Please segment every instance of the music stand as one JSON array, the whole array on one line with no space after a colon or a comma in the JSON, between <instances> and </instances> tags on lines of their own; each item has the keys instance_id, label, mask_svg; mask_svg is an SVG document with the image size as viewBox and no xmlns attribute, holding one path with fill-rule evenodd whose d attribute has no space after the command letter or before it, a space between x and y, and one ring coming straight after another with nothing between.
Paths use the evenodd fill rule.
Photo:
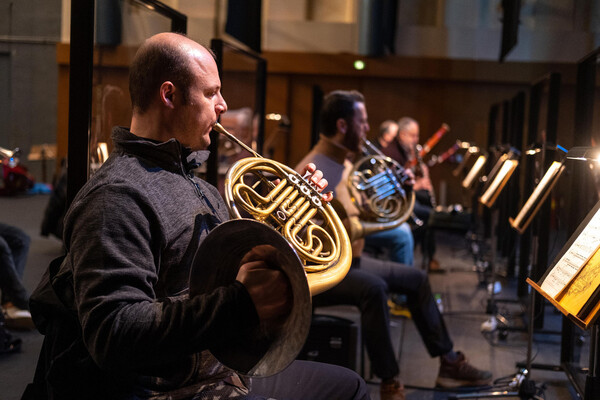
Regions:
<instances>
[{"instance_id":1,"label":"music stand","mask_svg":"<svg viewBox=\"0 0 600 400\"><path fill-rule=\"evenodd\" d=\"M510 225L521 234L525 231L537 213L539 209L549 194L561 175L565 168L564 162L554 161L548 169L540 181L515 218L509 218Z\"/></svg>"},{"instance_id":2,"label":"music stand","mask_svg":"<svg viewBox=\"0 0 600 400\"><path fill-rule=\"evenodd\" d=\"M553 161L515 218L509 218L509 222L512 228L519 232L522 235L528 227L557 182L565 169L564 160L562 161ZM529 299L529 314L528 335L527 350L525 366L526 370L530 371L532 367L532 350L534 329L535 309L535 292L530 290L528 295ZM531 265L536 265L537 261L538 247L538 235L534 234L532 238L532 258ZM527 155L532 156L542 150L537 148L526 152ZM559 145L555 147L562 149Z\"/></svg>"},{"instance_id":3,"label":"music stand","mask_svg":"<svg viewBox=\"0 0 600 400\"><path fill-rule=\"evenodd\" d=\"M590 358L590 367L586 373L585 393L579 397L585 400L597 399L600 392L600 385L597 358L597 351L600 338L596 321L600 310L600 275L598 270L600 265L600 237L596 234L600 223L600 202L597 202L571 236L546 272L537 282L527 278L528 283L543 296L574 324L583 329L591 329ZM597 149L574 148L573 159L599 162L600 153ZM563 362L563 369L571 381L575 385L567 365Z\"/></svg>"},{"instance_id":4,"label":"music stand","mask_svg":"<svg viewBox=\"0 0 600 400\"><path fill-rule=\"evenodd\" d=\"M537 291L545 297L560 311L582 329L589 329L600 314L600 238L597 234L600 224L600 200L589 213L573 235L569 239L561 251L538 282L528 279L528 283Z\"/></svg>"},{"instance_id":5,"label":"music stand","mask_svg":"<svg viewBox=\"0 0 600 400\"><path fill-rule=\"evenodd\" d=\"M480 203L491 209L495 202L512 175L518 165L519 162L516 158L520 153L512 148L508 153L504 153L499 159L489 175L486 179L486 185L484 186L483 193L479 199Z\"/></svg>"},{"instance_id":6,"label":"music stand","mask_svg":"<svg viewBox=\"0 0 600 400\"><path fill-rule=\"evenodd\" d=\"M464 149L466 151L463 155L462 159L456 168L452 172L452 176L459 177L465 169L469 168L469 169L473 166L470 163L473 157L480 153L480 149L475 145L469 142L457 141L456 145L458 145L458 150Z\"/></svg>"},{"instance_id":7,"label":"music stand","mask_svg":"<svg viewBox=\"0 0 600 400\"><path fill-rule=\"evenodd\" d=\"M461 184L462 187L467 190L471 189L474 183L483 171L483 167L485 166L487 159L487 155L481 153L463 180Z\"/></svg>"},{"instance_id":8,"label":"music stand","mask_svg":"<svg viewBox=\"0 0 600 400\"><path fill-rule=\"evenodd\" d=\"M519 163L516 158L520 155L519 151L512 148L501 155L485 180L485 185L483 189L483 194L479 197L479 202L491 210L500 194L512 175ZM482 331L494 331L497 327L495 302L496 284L496 246L492 246L491 279L491 284L490 297L488 301L488 312L492 315L489 320L482 323ZM498 210L494 209L492 216L492 226L497 226L498 220ZM496 235L494 234L495 229L492 229L492 236ZM491 243L495 242L492 237Z\"/></svg>"}]
</instances>

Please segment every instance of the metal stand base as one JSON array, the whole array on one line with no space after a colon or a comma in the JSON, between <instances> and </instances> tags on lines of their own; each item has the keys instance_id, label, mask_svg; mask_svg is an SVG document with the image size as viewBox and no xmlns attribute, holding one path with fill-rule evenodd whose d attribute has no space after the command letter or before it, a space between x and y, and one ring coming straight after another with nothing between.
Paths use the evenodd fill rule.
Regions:
<instances>
[{"instance_id":1,"label":"metal stand base","mask_svg":"<svg viewBox=\"0 0 600 400\"><path fill-rule=\"evenodd\" d=\"M588 375L586 378L584 400L591 400L600 399L600 381L599 377L595 376Z\"/></svg>"},{"instance_id":2,"label":"metal stand base","mask_svg":"<svg viewBox=\"0 0 600 400\"><path fill-rule=\"evenodd\" d=\"M450 400L459 399L472 399L491 398L514 397L520 396L518 392L510 391L492 391L488 392L481 392L455 395L451 395L447 398Z\"/></svg>"},{"instance_id":3,"label":"metal stand base","mask_svg":"<svg viewBox=\"0 0 600 400\"><path fill-rule=\"evenodd\" d=\"M521 399L526 400L533 399L536 394L536 390L535 383L527 378L528 371L526 369L522 369L519 373L516 374L511 383L508 384L506 388L500 389L490 390L486 392L479 392L451 395L447 399L476 399L489 398L518 397Z\"/></svg>"}]
</instances>

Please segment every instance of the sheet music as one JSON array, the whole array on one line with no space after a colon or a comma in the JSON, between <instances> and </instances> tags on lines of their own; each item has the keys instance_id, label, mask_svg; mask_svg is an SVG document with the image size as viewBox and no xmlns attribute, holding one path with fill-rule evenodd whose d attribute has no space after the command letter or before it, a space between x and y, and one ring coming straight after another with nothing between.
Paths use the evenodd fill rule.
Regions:
<instances>
[{"instance_id":1,"label":"sheet music","mask_svg":"<svg viewBox=\"0 0 600 400\"><path fill-rule=\"evenodd\" d=\"M503 164L500 170L486 191L481 197L480 202L487 205L491 200L494 195L498 195L503 186L512 173L512 172L516 167L518 163L514 160L506 160Z\"/></svg>"},{"instance_id":2,"label":"sheet music","mask_svg":"<svg viewBox=\"0 0 600 400\"><path fill-rule=\"evenodd\" d=\"M581 233L575 240L567 251L559 260L549 273L542 284L541 288L553 298L557 296L567 285L571 280L590 259L600 246L600 208L594 215Z\"/></svg>"},{"instance_id":3,"label":"sheet music","mask_svg":"<svg viewBox=\"0 0 600 400\"><path fill-rule=\"evenodd\" d=\"M514 221L514 226L521 226L525 217L529 211L537 203L535 202L541 203L541 198L544 191L546 191L546 196L549 192L548 184L551 180L556 177L557 172L562 166L561 162L554 161L549 168L526 202L517 216Z\"/></svg>"},{"instance_id":4,"label":"sheet music","mask_svg":"<svg viewBox=\"0 0 600 400\"><path fill-rule=\"evenodd\" d=\"M466 177L465 178L462 183L463 188L469 188L475 178L479 173L481 169L484 165L486 161L486 156L482 155L478 157L478 158Z\"/></svg>"},{"instance_id":5,"label":"sheet music","mask_svg":"<svg viewBox=\"0 0 600 400\"><path fill-rule=\"evenodd\" d=\"M600 252L596 251L590 260L586 263L581 271L569 285L560 298L559 302L562 307L571 314L580 316L586 319L590 309L586 311L582 310L590 300L594 305L598 300L594 298L594 294L600 284Z\"/></svg>"}]
</instances>

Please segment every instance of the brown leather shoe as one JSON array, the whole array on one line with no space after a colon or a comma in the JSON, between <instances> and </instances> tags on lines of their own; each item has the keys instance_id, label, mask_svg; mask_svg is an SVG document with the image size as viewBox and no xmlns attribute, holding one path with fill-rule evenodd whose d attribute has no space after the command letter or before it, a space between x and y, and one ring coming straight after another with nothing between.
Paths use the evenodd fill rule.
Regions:
<instances>
[{"instance_id":1,"label":"brown leather shoe","mask_svg":"<svg viewBox=\"0 0 600 400\"><path fill-rule=\"evenodd\" d=\"M463 353L458 350L456 360L452 362L447 361L443 356L440 359L440 367L436 383L437 387L452 388L474 386L481 386L490 385L492 382L492 373L488 371L478 369L469 363Z\"/></svg>"},{"instance_id":2,"label":"brown leather shoe","mask_svg":"<svg viewBox=\"0 0 600 400\"><path fill-rule=\"evenodd\" d=\"M381 383L380 390L380 400L405 400L405 396L404 385L399 380L395 379L387 383Z\"/></svg>"},{"instance_id":3,"label":"brown leather shoe","mask_svg":"<svg viewBox=\"0 0 600 400\"><path fill-rule=\"evenodd\" d=\"M443 272L443 270L440 265L440 264L437 260L433 259L431 259L429 263L428 270L430 272Z\"/></svg>"}]
</instances>

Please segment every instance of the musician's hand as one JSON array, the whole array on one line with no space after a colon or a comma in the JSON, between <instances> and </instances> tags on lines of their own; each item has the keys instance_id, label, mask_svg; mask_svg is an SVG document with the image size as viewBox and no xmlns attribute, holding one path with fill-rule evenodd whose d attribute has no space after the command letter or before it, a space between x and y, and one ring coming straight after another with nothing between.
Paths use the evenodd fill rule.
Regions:
<instances>
[{"instance_id":1,"label":"musician's hand","mask_svg":"<svg viewBox=\"0 0 600 400\"><path fill-rule=\"evenodd\" d=\"M426 178L422 177L417 179L413 187L413 190L417 191L418 190L424 190L432 192L431 191L433 190L433 186L430 180Z\"/></svg>"},{"instance_id":2,"label":"musician's hand","mask_svg":"<svg viewBox=\"0 0 600 400\"><path fill-rule=\"evenodd\" d=\"M273 246L267 245L262 245L256 247L246 254L241 261L241 265L235 280L240 281L246 288L254 304L261 323L267 323L276 319L289 313L293 303L293 299L291 286L287 277L281 270L277 269L277 251Z\"/></svg>"},{"instance_id":3,"label":"musician's hand","mask_svg":"<svg viewBox=\"0 0 600 400\"><path fill-rule=\"evenodd\" d=\"M309 163L302 169L301 175L311 182L320 194L328 186L328 182L323 176L323 172L317 169L314 163ZM328 202L333 199L333 192L328 192L321 195L323 200Z\"/></svg>"},{"instance_id":4,"label":"musician's hand","mask_svg":"<svg viewBox=\"0 0 600 400\"><path fill-rule=\"evenodd\" d=\"M409 186L414 186L415 184L415 176L413 172L410 168L405 168L403 172L403 174L406 178L403 183L404 185Z\"/></svg>"}]
</instances>

